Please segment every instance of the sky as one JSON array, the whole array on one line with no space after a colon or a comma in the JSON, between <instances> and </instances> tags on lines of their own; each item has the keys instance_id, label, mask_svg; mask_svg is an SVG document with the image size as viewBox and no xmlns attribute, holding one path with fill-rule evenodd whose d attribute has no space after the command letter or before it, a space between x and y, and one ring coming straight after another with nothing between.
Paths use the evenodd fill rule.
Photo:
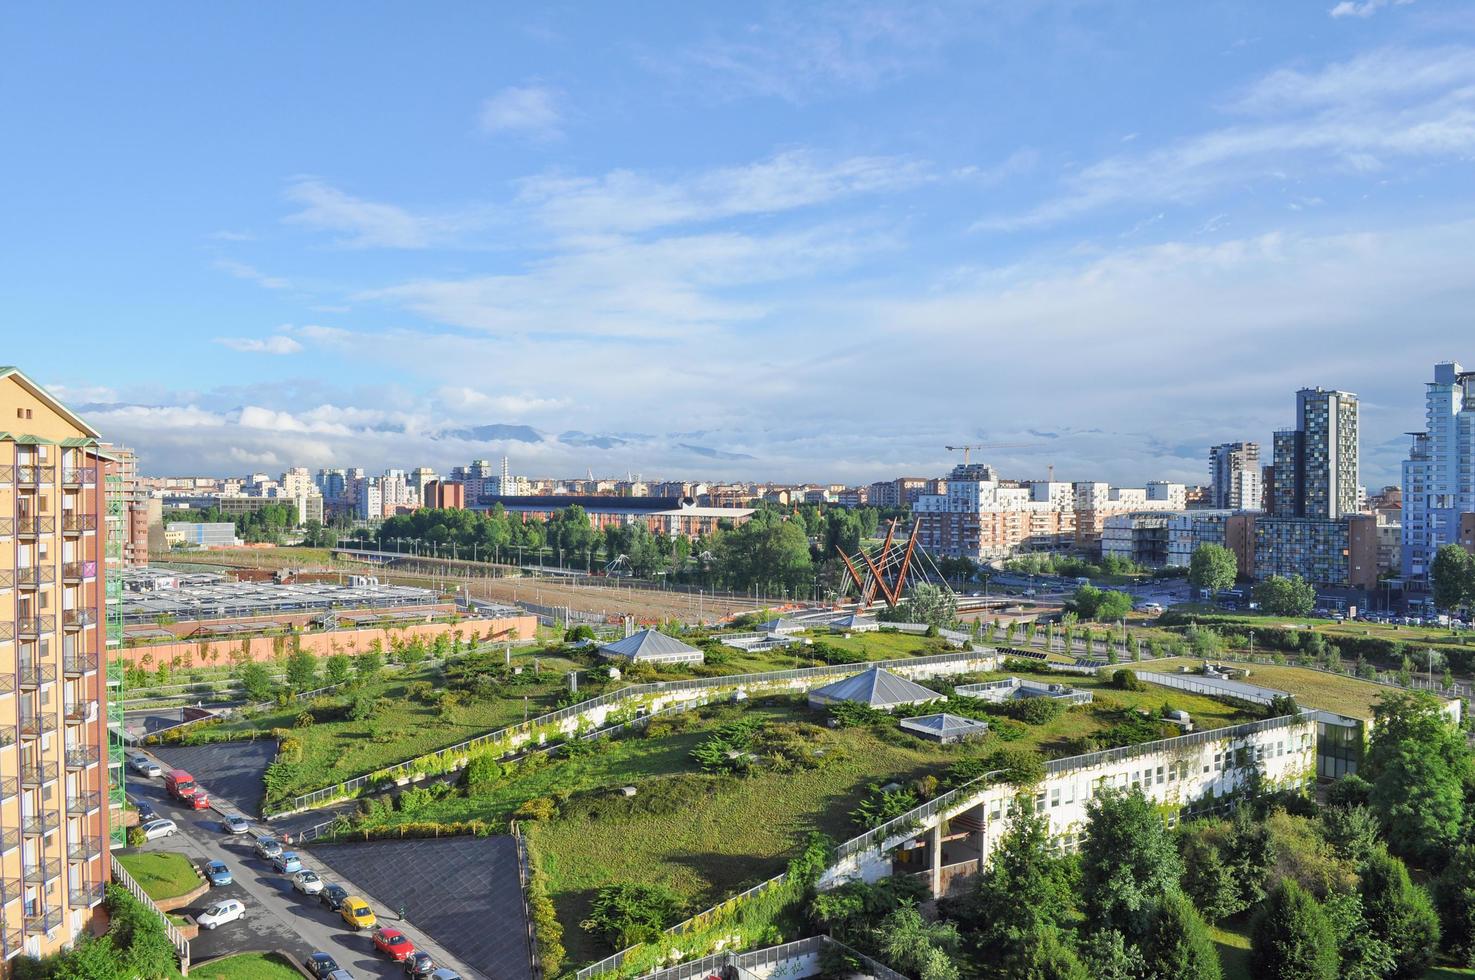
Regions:
<instances>
[{"instance_id":1,"label":"sky","mask_svg":"<svg viewBox=\"0 0 1475 980\"><path fill-rule=\"evenodd\" d=\"M1209 444L1256 439L1291 424L1296 388L1321 385L1361 395L1363 482L1396 484L1407 431L1423 427L1423 387L1436 361L1475 357L1475 5L1462 0L817 2L805 3L6 5L0 20L0 355L68 402L109 438L136 446L147 474L278 472L288 466L440 467L506 454L519 474L856 481L946 472L960 443L1001 444L975 453L1011 477L1206 482Z\"/></svg>"}]
</instances>

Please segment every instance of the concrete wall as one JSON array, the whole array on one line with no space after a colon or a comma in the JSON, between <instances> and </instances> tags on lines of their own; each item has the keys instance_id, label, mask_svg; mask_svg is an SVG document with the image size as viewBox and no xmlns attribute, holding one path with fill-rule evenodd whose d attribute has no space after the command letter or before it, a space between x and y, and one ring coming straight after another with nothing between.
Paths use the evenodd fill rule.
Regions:
<instances>
[{"instance_id":1,"label":"concrete wall","mask_svg":"<svg viewBox=\"0 0 1475 980\"><path fill-rule=\"evenodd\" d=\"M534 616L463 620L456 623L426 623L400 627L349 629L296 634L302 649L321 657L338 653L355 654L369 650L377 639L387 653L393 641L404 642L416 637L432 643L436 636L460 634L464 640L528 640L534 638L537 622ZM277 654L276 640L282 640L291 649L291 638L258 636L249 638L180 641L122 648L122 655L128 664L148 667L178 661L181 668L230 664L233 656L239 658L243 642L248 643L250 660L261 662L272 660Z\"/></svg>"}]
</instances>

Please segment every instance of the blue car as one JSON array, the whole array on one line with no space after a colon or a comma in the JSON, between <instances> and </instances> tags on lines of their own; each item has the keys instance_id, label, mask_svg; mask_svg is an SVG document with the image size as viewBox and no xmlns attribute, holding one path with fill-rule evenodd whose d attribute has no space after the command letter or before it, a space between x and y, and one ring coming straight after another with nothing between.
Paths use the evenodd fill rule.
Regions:
<instances>
[{"instance_id":1,"label":"blue car","mask_svg":"<svg viewBox=\"0 0 1475 980\"><path fill-rule=\"evenodd\" d=\"M209 862L205 868L205 875L212 886L222 886L232 884L233 876L228 866L222 861L215 860Z\"/></svg>"},{"instance_id":2,"label":"blue car","mask_svg":"<svg viewBox=\"0 0 1475 980\"><path fill-rule=\"evenodd\" d=\"M302 866L299 856L293 851L284 851L274 857L272 862L275 870L281 873L290 874L302 870Z\"/></svg>"}]
</instances>

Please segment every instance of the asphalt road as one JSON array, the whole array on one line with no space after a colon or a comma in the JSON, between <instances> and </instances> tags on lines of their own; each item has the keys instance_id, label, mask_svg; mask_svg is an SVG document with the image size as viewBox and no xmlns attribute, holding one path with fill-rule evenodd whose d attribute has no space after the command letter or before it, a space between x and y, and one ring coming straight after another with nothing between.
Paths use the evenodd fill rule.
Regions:
<instances>
[{"instance_id":1,"label":"asphalt road","mask_svg":"<svg viewBox=\"0 0 1475 980\"><path fill-rule=\"evenodd\" d=\"M161 817L173 819L181 830L173 837L148 843L143 850L182 852L199 866L211 860L222 860L232 869L234 884L216 888L179 913L198 914L218 898L237 898L247 906L244 918L211 931L202 930L190 946L193 961L240 951L282 949L300 960L312 951L326 951L357 978L404 978L401 967L374 951L368 932L356 933L314 897L302 896L292 889L289 876L277 874L267 862L252 853L250 835L235 838L222 832L221 815L213 810L196 811L180 808L164 791L162 779L149 780L130 773L129 794L153 807ZM439 964L456 970L468 980L482 977L422 935L412 920L401 924L384 904L317 861L312 854L299 850L305 866L366 899L386 924L403 930L417 946L428 949Z\"/></svg>"}]
</instances>

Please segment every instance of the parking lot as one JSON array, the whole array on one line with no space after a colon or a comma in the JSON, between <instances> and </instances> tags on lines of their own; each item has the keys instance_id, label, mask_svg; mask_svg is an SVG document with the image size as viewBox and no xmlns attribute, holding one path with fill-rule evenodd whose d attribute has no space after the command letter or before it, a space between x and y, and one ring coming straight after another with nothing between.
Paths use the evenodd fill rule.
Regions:
<instances>
[{"instance_id":1,"label":"parking lot","mask_svg":"<svg viewBox=\"0 0 1475 980\"><path fill-rule=\"evenodd\" d=\"M229 742L198 746L159 746L150 750L164 768L181 768L187 770L212 793L227 799L247 815L254 817L260 816L264 793L263 775L277 753L274 739L267 738L254 741Z\"/></svg>"},{"instance_id":2,"label":"parking lot","mask_svg":"<svg viewBox=\"0 0 1475 980\"><path fill-rule=\"evenodd\" d=\"M165 792L162 780L129 773L129 795L179 825L179 834L146 844L142 850L181 852L199 867L212 860L224 861L233 872L233 884L215 887L176 914L198 915L216 901L230 897L244 902L246 916L211 931L202 930L191 943L191 957L196 961L243 951L284 950L299 961L313 951L326 951L358 979L404 977L400 966L374 951L368 932L353 932L336 913L323 906L316 897L303 896L292 888L290 875L276 873L269 862L254 855L250 835L234 837L224 832L221 815L213 810L196 811L178 806ZM418 947L427 948L441 965L449 966L468 979L483 976L419 930L413 910L405 923L398 922L388 901L356 881L346 879L301 850L304 866L318 872L328 882L338 882L369 901L384 925L402 929ZM213 795L214 787L202 777L199 783Z\"/></svg>"}]
</instances>

